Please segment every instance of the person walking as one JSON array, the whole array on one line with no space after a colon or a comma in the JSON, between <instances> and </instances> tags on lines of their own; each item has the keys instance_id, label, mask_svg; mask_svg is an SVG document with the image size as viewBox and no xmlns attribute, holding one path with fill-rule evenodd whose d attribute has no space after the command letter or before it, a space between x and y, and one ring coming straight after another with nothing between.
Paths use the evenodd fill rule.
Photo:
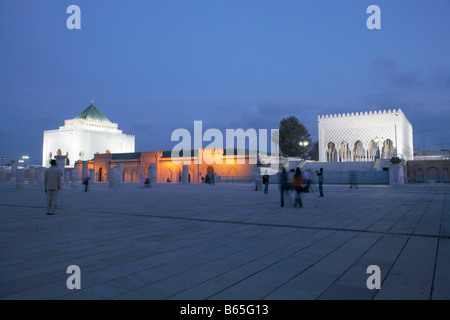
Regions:
<instances>
[{"instance_id":1,"label":"person walking","mask_svg":"<svg viewBox=\"0 0 450 320\"><path fill-rule=\"evenodd\" d=\"M324 175L323 174L323 168L320 168L320 171L316 171L316 175L318 176L319 187L319 191L320 193L319 197L324 197L323 190Z\"/></svg>"},{"instance_id":2,"label":"person walking","mask_svg":"<svg viewBox=\"0 0 450 320\"><path fill-rule=\"evenodd\" d=\"M356 182L357 178L356 173L355 171L351 171L350 174L350 188L351 190L354 185L355 189L358 189L357 183Z\"/></svg>"},{"instance_id":3,"label":"person walking","mask_svg":"<svg viewBox=\"0 0 450 320\"><path fill-rule=\"evenodd\" d=\"M296 193L296 197L294 201L294 208L297 207L297 203L299 206L299 208L303 207L302 203L301 194L304 191L303 186L304 179L302 174L300 168L297 168L295 174L293 178L293 186Z\"/></svg>"},{"instance_id":4,"label":"person walking","mask_svg":"<svg viewBox=\"0 0 450 320\"><path fill-rule=\"evenodd\" d=\"M87 177L83 180L83 184L85 185L85 192L89 191L88 190L89 182L90 178L88 177Z\"/></svg>"},{"instance_id":5,"label":"person walking","mask_svg":"<svg viewBox=\"0 0 450 320\"><path fill-rule=\"evenodd\" d=\"M264 175L263 178L263 183L265 187L264 190L264 194L268 194L268 190L269 180L270 176L267 174L267 170L266 170Z\"/></svg>"},{"instance_id":6,"label":"person walking","mask_svg":"<svg viewBox=\"0 0 450 320\"><path fill-rule=\"evenodd\" d=\"M284 207L284 193L287 192L288 192L289 185L288 184L288 177L286 171L286 170L283 166L282 172L281 172L279 177L280 187L281 205L281 207Z\"/></svg>"},{"instance_id":7,"label":"person walking","mask_svg":"<svg viewBox=\"0 0 450 320\"><path fill-rule=\"evenodd\" d=\"M47 215L54 215L56 199L58 190L60 190L61 180L61 174L60 170L56 166L56 160L52 159L50 163L51 164L50 168L46 169L44 176L44 182L45 192L47 195Z\"/></svg>"}]
</instances>

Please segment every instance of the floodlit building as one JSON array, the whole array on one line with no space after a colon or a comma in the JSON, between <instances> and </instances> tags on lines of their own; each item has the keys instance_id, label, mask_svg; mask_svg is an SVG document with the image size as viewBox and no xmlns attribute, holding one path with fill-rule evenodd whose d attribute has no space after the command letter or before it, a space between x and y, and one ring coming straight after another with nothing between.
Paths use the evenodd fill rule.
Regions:
<instances>
[{"instance_id":1,"label":"floodlit building","mask_svg":"<svg viewBox=\"0 0 450 320\"><path fill-rule=\"evenodd\" d=\"M89 106L73 119L65 120L64 125L55 130L48 130L44 131L43 140L42 166L48 167L50 160L57 156L66 156L66 166L73 167L76 160L86 160L93 159L95 154L112 153L127 153L135 151L135 136L122 133L118 128L118 124L110 121L93 103Z\"/></svg>"},{"instance_id":2,"label":"floodlit building","mask_svg":"<svg viewBox=\"0 0 450 320\"><path fill-rule=\"evenodd\" d=\"M319 158L319 162L348 162L375 161L378 159L390 159L393 157L397 157L403 160L413 160L413 131L412 126L401 109L395 110L381 111L327 115L318 116Z\"/></svg>"}]
</instances>

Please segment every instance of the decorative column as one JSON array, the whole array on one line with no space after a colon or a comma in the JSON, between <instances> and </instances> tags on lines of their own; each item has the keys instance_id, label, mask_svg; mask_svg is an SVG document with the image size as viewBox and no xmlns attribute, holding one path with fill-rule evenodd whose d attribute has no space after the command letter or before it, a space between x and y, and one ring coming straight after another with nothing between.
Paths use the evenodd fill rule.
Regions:
<instances>
[{"instance_id":1,"label":"decorative column","mask_svg":"<svg viewBox=\"0 0 450 320\"><path fill-rule=\"evenodd\" d=\"M10 184L14 186L16 185L16 175L18 167L18 162L14 160L12 160L11 163L11 177Z\"/></svg>"},{"instance_id":2,"label":"decorative column","mask_svg":"<svg viewBox=\"0 0 450 320\"><path fill-rule=\"evenodd\" d=\"M15 184L17 189L22 189L24 188L25 176L25 169L21 168L18 168L16 171L16 175Z\"/></svg>"},{"instance_id":3,"label":"decorative column","mask_svg":"<svg viewBox=\"0 0 450 320\"><path fill-rule=\"evenodd\" d=\"M79 185L78 181L79 177L79 173L78 169L73 168L70 172L71 178L71 187L77 187Z\"/></svg>"},{"instance_id":4,"label":"decorative column","mask_svg":"<svg viewBox=\"0 0 450 320\"><path fill-rule=\"evenodd\" d=\"M183 165L182 180L183 184L188 184L189 182L189 166L187 165Z\"/></svg>"},{"instance_id":5,"label":"decorative column","mask_svg":"<svg viewBox=\"0 0 450 320\"><path fill-rule=\"evenodd\" d=\"M64 183L68 185L70 182L70 176L71 172L69 171L64 171Z\"/></svg>"},{"instance_id":6,"label":"decorative column","mask_svg":"<svg viewBox=\"0 0 450 320\"><path fill-rule=\"evenodd\" d=\"M119 168L115 167L109 169L109 187L111 188L115 188L119 187L120 181L120 173Z\"/></svg>"},{"instance_id":7,"label":"decorative column","mask_svg":"<svg viewBox=\"0 0 450 320\"><path fill-rule=\"evenodd\" d=\"M119 179L119 183L122 183L123 181L123 167L122 163L118 163L115 168L116 168Z\"/></svg>"},{"instance_id":8,"label":"decorative column","mask_svg":"<svg viewBox=\"0 0 450 320\"><path fill-rule=\"evenodd\" d=\"M30 166L29 169L29 184L34 184L36 177L36 167L34 166Z\"/></svg>"},{"instance_id":9,"label":"decorative column","mask_svg":"<svg viewBox=\"0 0 450 320\"><path fill-rule=\"evenodd\" d=\"M45 173L46 167L39 167L38 170L38 175L37 180L39 184L44 184Z\"/></svg>"},{"instance_id":10,"label":"decorative column","mask_svg":"<svg viewBox=\"0 0 450 320\"><path fill-rule=\"evenodd\" d=\"M89 172L90 172L89 176L90 178L89 182L90 184L95 182L96 178L95 180L95 169L90 169Z\"/></svg>"},{"instance_id":11,"label":"decorative column","mask_svg":"<svg viewBox=\"0 0 450 320\"><path fill-rule=\"evenodd\" d=\"M4 168L0 168L0 184L2 184L6 183L6 172Z\"/></svg>"},{"instance_id":12,"label":"decorative column","mask_svg":"<svg viewBox=\"0 0 450 320\"><path fill-rule=\"evenodd\" d=\"M88 161L82 161L82 180L88 177L89 176L88 171Z\"/></svg>"},{"instance_id":13,"label":"decorative column","mask_svg":"<svg viewBox=\"0 0 450 320\"><path fill-rule=\"evenodd\" d=\"M63 155L59 156L55 156L56 164L57 169L60 170L61 174L61 189L63 189L65 184L65 174L64 176L65 169L65 165L67 156Z\"/></svg>"},{"instance_id":14,"label":"decorative column","mask_svg":"<svg viewBox=\"0 0 450 320\"><path fill-rule=\"evenodd\" d=\"M156 163L152 163L150 166L149 173L149 179L151 184L156 184L157 182L157 165Z\"/></svg>"}]
</instances>

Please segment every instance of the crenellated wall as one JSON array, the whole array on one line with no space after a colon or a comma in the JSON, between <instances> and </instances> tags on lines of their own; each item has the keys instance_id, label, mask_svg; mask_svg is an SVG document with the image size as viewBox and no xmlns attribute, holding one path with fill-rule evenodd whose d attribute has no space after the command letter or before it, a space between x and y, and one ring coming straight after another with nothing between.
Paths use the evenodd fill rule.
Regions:
<instances>
[{"instance_id":1,"label":"crenellated wall","mask_svg":"<svg viewBox=\"0 0 450 320\"><path fill-rule=\"evenodd\" d=\"M318 115L318 122L319 150L319 161L324 162L373 161L380 157L381 152L381 159L389 159L396 155L405 160L410 160L413 156L412 126L401 109L370 111L329 115Z\"/></svg>"}]
</instances>

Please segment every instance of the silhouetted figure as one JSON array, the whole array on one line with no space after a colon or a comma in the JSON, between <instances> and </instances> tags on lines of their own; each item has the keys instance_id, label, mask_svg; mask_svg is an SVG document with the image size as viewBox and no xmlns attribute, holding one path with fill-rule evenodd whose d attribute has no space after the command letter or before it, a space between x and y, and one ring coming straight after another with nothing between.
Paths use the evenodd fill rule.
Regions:
<instances>
[{"instance_id":1,"label":"silhouetted figure","mask_svg":"<svg viewBox=\"0 0 450 320\"><path fill-rule=\"evenodd\" d=\"M294 207L297 207L297 203L301 209L302 206L303 207L302 203L301 194L303 191L303 184L304 180L300 168L297 168L295 174L293 178L293 186L296 193L296 197L294 201Z\"/></svg>"},{"instance_id":2,"label":"silhouetted figure","mask_svg":"<svg viewBox=\"0 0 450 320\"><path fill-rule=\"evenodd\" d=\"M89 191L88 190L88 187L90 178L88 177L87 177L83 180L83 184L85 185L85 192Z\"/></svg>"},{"instance_id":3,"label":"silhouetted figure","mask_svg":"<svg viewBox=\"0 0 450 320\"><path fill-rule=\"evenodd\" d=\"M287 170L283 167L282 171L279 176L280 189L281 203L281 207L284 207L284 194L285 192L288 193L289 187L288 181L288 177L286 171Z\"/></svg>"},{"instance_id":4,"label":"silhouetted figure","mask_svg":"<svg viewBox=\"0 0 450 320\"><path fill-rule=\"evenodd\" d=\"M353 185L357 190L358 188L356 181L357 180L356 173L355 171L351 171L350 174L350 189L352 189Z\"/></svg>"},{"instance_id":5,"label":"silhouetted figure","mask_svg":"<svg viewBox=\"0 0 450 320\"><path fill-rule=\"evenodd\" d=\"M57 195L58 190L60 190L61 180L61 174L60 170L56 168L56 160L52 159L50 163L52 167L46 169L45 173L44 178L45 193L47 194L47 215L54 215L56 201Z\"/></svg>"},{"instance_id":6,"label":"silhouetted figure","mask_svg":"<svg viewBox=\"0 0 450 320\"><path fill-rule=\"evenodd\" d=\"M304 184L304 193L312 192L311 188L311 184L310 175L311 174L309 170L307 170L303 172Z\"/></svg>"},{"instance_id":7,"label":"silhouetted figure","mask_svg":"<svg viewBox=\"0 0 450 320\"><path fill-rule=\"evenodd\" d=\"M264 190L264 194L268 194L269 178L271 177L267 174L267 170L266 169L265 174L262 179L263 181L264 187L265 185Z\"/></svg>"},{"instance_id":8,"label":"silhouetted figure","mask_svg":"<svg viewBox=\"0 0 450 320\"><path fill-rule=\"evenodd\" d=\"M316 175L318 176L319 188L320 196L318 197L322 197L324 196L323 191L323 183L324 181L323 168L320 168L320 171L316 171Z\"/></svg>"}]
</instances>

